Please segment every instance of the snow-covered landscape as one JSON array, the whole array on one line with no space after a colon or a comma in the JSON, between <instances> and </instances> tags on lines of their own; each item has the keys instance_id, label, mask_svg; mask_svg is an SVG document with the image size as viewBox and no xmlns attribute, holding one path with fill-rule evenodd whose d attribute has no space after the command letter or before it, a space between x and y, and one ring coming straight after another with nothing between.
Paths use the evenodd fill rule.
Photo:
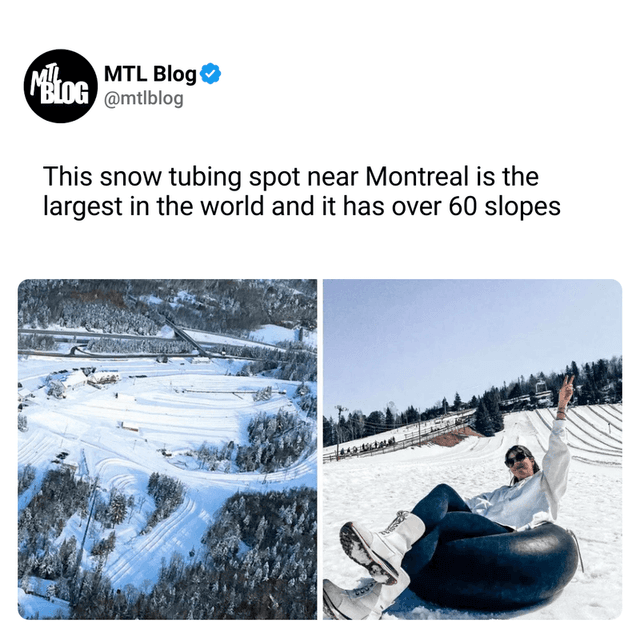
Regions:
<instances>
[{"instance_id":1,"label":"snow-covered landscape","mask_svg":"<svg viewBox=\"0 0 640 640\"><path fill-rule=\"evenodd\" d=\"M53 472L67 472L75 483L84 483L93 490L87 504L69 516L56 515L55 526L39 534L23 533L22 544L34 546L19 584L19 606L23 618L69 616L68 588L62 592L58 557L69 539L79 544L79 568L87 575L101 575L116 596L122 592L131 601L140 594L149 594L167 566L205 560L216 540L203 544L226 501L237 495L268 494L306 488L315 491L317 480L315 403L308 403L317 396L316 381L271 377L268 370L254 376L243 372L247 359L203 356L196 351L186 358L65 357L80 339L76 336L70 343L57 344L58 356L23 355L19 356L19 410L18 463L21 491L18 502L20 531L28 532L45 478ZM154 508L159 508L150 492L151 478L169 478L179 487L183 498L174 510L150 524ZM235 341L238 346L296 341L300 330L265 324L253 336ZM270 460L265 444L253 449L249 429L274 429L271 439L280 452L290 445L288 438L297 438L295 452L278 464ZM242 564L252 559L252 552L240 533L236 541L224 541L238 574ZM292 580L292 566L280 568L271 556L271 572L265 559L263 581ZM222 335L200 331L188 332L199 341L223 344L230 340ZM315 350L315 330L306 330L300 348ZM121 516L109 519L106 515L121 496ZM315 582L315 558L307 558L304 569ZM95 551L108 543L110 533L112 537L107 553ZM315 592L301 595L312 600L315 609ZM164 326L158 335L172 334ZM315 521L306 525L315 531ZM99 523L101 504L104 518Z\"/></svg>"},{"instance_id":2,"label":"snow-covered landscape","mask_svg":"<svg viewBox=\"0 0 640 640\"><path fill-rule=\"evenodd\" d=\"M345 555L339 542L339 529L346 521L354 520L373 530L382 530L392 521L398 510L409 510L438 483L447 483L467 498L509 483L509 473L504 464L504 454L511 445L521 444L529 448L537 460L541 460L545 452L553 418L552 409L544 409L504 414L504 430L491 437L463 436L455 446L441 446L434 443L367 457L348 457L323 464L323 577L348 590L362 585L370 578L365 570ZM620 615L622 604L622 404L572 407L568 415L569 446L572 456L568 489L560 504L558 524L573 531L578 539L584 570L579 567L573 579L559 596L536 607L501 613L488 613L447 609L424 602L409 590L405 591L383 615L382 620L408 619L412 620L510 618L541 620L613 619ZM377 440L394 436L398 442L411 435L405 427L377 436ZM373 437L360 441L341 443L344 450L355 445L361 451L363 442L373 442ZM325 458L335 454L336 446L325 448ZM429 424L427 431L440 425Z\"/></svg>"}]
</instances>

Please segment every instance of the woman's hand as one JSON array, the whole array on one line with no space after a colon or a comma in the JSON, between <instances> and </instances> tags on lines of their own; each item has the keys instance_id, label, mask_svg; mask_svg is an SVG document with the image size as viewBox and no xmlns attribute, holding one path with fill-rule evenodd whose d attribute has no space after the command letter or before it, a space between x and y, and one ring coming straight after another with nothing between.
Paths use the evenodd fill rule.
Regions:
<instances>
[{"instance_id":1,"label":"woman's hand","mask_svg":"<svg viewBox=\"0 0 640 640\"><path fill-rule=\"evenodd\" d=\"M573 381L575 376L571 376L571 380L568 380L568 376L565 376L560 390L558 396L558 411L565 409L571 399L573 392Z\"/></svg>"}]
</instances>

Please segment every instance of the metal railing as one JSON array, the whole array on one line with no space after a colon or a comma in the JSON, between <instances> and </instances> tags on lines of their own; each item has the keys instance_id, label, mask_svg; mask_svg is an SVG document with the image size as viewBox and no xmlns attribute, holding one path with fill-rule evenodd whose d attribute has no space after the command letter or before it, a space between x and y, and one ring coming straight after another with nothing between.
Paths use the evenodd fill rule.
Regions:
<instances>
[{"instance_id":1,"label":"metal railing","mask_svg":"<svg viewBox=\"0 0 640 640\"><path fill-rule=\"evenodd\" d=\"M361 445L355 448L351 446L341 447L340 451L344 450L344 454L335 452L323 454L323 463L327 463L353 457L365 457L386 454L412 447L424 445L430 446L433 439L444 434L464 429L468 424L466 420L457 419L454 423L444 427L438 427L425 422L417 423L404 427L406 434L402 440L397 439L400 434L396 431L389 437L396 438L395 443L376 446L370 445L364 450ZM350 452L346 453L348 448Z\"/></svg>"}]
</instances>

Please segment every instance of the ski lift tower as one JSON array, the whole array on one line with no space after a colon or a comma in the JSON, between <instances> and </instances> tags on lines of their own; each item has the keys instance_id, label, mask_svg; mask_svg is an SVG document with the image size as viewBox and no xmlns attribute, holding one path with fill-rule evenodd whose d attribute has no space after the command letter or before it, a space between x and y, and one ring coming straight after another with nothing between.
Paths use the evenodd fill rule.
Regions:
<instances>
[{"instance_id":1,"label":"ski lift tower","mask_svg":"<svg viewBox=\"0 0 640 640\"><path fill-rule=\"evenodd\" d=\"M339 435L340 421L342 412L348 411L349 410L341 405L337 405L335 408L338 410L339 414L338 421L336 425L336 442L337 440L336 449L336 461L339 461L339 446L340 442Z\"/></svg>"}]
</instances>

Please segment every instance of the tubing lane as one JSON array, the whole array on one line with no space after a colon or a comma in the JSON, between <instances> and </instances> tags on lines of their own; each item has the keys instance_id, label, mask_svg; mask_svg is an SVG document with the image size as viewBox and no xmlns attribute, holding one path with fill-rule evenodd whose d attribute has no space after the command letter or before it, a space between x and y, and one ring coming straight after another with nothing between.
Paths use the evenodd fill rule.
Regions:
<instances>
[{"instance_id":1,"label":"tubing lane","mask_svg":"<svg viewBox=\"0 0 640 640\"><path fill-rule=\"evenodd\" d=\"M576 434L575 430L572 431L567 428L568 431L572 437L580 441L586 445L603 452L608 452L603 455L621 455L622 449L613 445L609 442L604 441L593 433L581 426L571 417L567 415L567 422L572 425L583 434L599 444L601 447L584 439ZM571 416L575 415L586 423L598 434L608 436L602 432L594 425L584 418L580 413L573 411Z\"/></svg>"},{"instance_id":2,"label":"tubing lane","mask_svg":"<svg viewBox=\"0 0 640 640\"><path fill-rule=\"evenodd\" d=\"M613 406L609 405L599 405L598 408L606 414L605 416L601 415L592 405L585 405L588 409L602 420L606 422L615 429L620 432L622 431L622 427L620 426L622 422L622 415L615 415L611 410L617 411ZM615 423L611 421L617 421Z\"/></svg>"},{"instance_id":3,"label":"tubing lane","mask_svg":"<svg viewBox=\"0 0 640 640\"><path fill-rule=\"evenodd\" d=\"M118 557L105 573L114 584L126 576L138 571L137 567L141 564L146 562L146 558L152 555L157 558L164 545L172 541L172 535L194 512L196 508L195 502L191 499L186 499L182 504L179 509L166 519L157 524L148 534L135 539L134 546ZM173 550L179 549L179 545L174 545Z\"/></svg>"}]
</instances>

